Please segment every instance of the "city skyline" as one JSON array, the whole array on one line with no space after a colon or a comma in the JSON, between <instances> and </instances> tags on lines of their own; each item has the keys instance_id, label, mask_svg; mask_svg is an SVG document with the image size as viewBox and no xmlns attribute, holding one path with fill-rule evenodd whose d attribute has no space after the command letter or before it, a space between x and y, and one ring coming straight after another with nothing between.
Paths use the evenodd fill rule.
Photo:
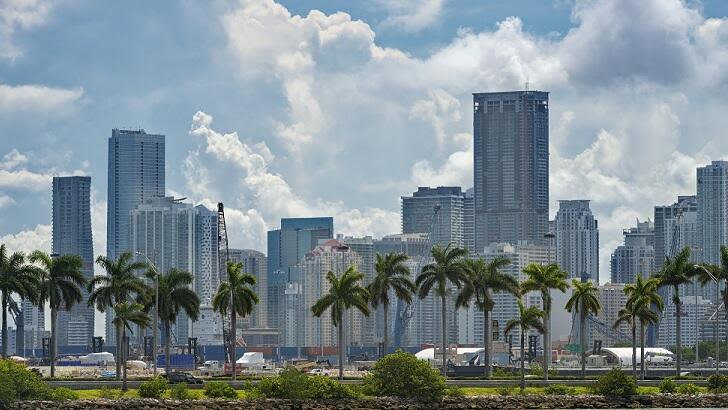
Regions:
<instances>
[{"instance_id":1,"label":"city skyline","mask_svg":"<svg viewBox=\"0 0 728 410\"><path fill-rule=\"evenodd\" d=\"M247 49L237 41L245 11L257 2L225 6L149 7L147 31L170 32L179 28L160 21L162 11L179 17L184 39L197 54L185 57L176 42L164 36L136 37L149 33L130 18L132 38L112 36L113 42L88 40L96 25L68 31L64 21L83 22L123 18L124 12L57 5L38 11L37 22L26 26L15 21L2 60L3 126L11 137L0 140L2 212L17 216L0 222L0 238L15 249L50 248L49 197L42 186L51 176L78 173L96 177L92 197L95 250L105 249L104 144L109 129L131 123L174 140L168 148L168 195L179 193L209 207L219 199L229 205L233 247L265 250L265 234L281 217L332 214L340 221L341 234L360 236L396 233L399 219L397 198L421 185L473 186L470 165L471 93L521 89L528 80L532 89L551 91L551 149L550 217L555 215L557 199L590 198L602 227L601 271L607 271L610 252L621 242L621 230L637 217L647 219L653 206L694 191L694 167L708 163L727 150L720 133L723 119L710 114L719 106L710 96L721 79L700 67L720 68L720 26L728 10L720 1L704 1L699 9L676 2L613 2L576 8L567 2L544 3L533 10L519 2L463 10L448 1L413 28L391 23L415 16L416 5L395 10L376 3L341 6L286 2L282 5L262 1L256 4L271 12L261 31L279 25L297 36L321 35L328 27L345 28L351 34L331 37L331 48L321 42L302 50L302 66L276 66L269 56L288 55L292 46L283 38L274 37L263 49ZM351 72L360 66L372 87L398 90L397 99L373 90L363 98L351 95L360 119L335 114L345 87L334 79ZM568 57L586 46L609 56L619 49L636 56L648 46L664 64L604 63L603 59L581 64ZM205 63L176 65L200 67L159 72L146 65L127 71L142 54L167 61ZM351 183L327 178L345 165L368 170ZM43 56L42 50L59 34L68 46L65 55ZM49 57L76 77L63 77L45 68ZM625 22L610 36L601 35L612 29L592 18ZM233 175L244 181L236 194L223 189ZM340 49L341 62L330 61L321 52ZM207 35L199 28L214 25L199 16L210 16L219 27ZM379 154L384 145L402 160L393 161ZM276 195L268 196L261 184L265 180L273 182ZM379 72L413 81L384 82ZM473 63L454 65L453 60L469 54ZM232 156L214 150L227 142ZM95 54L94 65L76 65ZM290 23L299 14L305 28ZM406 75L416 66L421 79ZM337 98L322 91L329 83ZM272 73L268 81L259 81L262 73ZM672 17L642 19L644 15ZM109 43L116 53L104 51ZM167 49L157 57L153 50ZM508 50L503 56L491 50ZM199 184L208 176L210 185ZM604 66L620 68L605 72Z\"/></svg>"}]
</instances>

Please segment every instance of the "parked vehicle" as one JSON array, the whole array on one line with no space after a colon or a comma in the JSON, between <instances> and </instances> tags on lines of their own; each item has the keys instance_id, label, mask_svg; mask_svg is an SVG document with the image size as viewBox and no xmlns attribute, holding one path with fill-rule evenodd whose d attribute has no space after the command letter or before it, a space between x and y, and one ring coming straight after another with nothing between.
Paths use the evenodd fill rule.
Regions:
<instances>
[{"instance_id":1,"label":"parked vehicle","mask_svg":"<svg viewBox=\"0 0 728 410\"><path fill-rule=\"evenodd\" d=\"M199 378L195 377L188 373L175 372L168 375L166 374L162 374L162 377L166 378L170 384L184 383L189 384L203 384L203 380Z\"/></svg>"}]
</instances>

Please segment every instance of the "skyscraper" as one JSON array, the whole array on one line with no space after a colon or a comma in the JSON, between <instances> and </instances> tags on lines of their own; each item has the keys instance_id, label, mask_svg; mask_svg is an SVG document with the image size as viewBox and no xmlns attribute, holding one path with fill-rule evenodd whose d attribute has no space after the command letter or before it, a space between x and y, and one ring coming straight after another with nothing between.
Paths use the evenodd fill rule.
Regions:
<instances>
[{"instance_id":1,"label":"skyscraper","mask_svg":"<svg viewBox=\"0 0 728 410\"><path fill-rule=\"evenodd\" d=\"M83 262L82 272L89 282L94 276L94 255L91 222L90 197L91 177L83 176L53 177L52 238L52 253L60 255L79 255ZM85 302L88 298L88 291L83 286L82 291L82 303L75 304L69 311L64 308L59 313L57 342L59 346L90 346L94 331L94 307L89 307ZM27 316L31 317L35 314L29 311ZM68 331L74 329L73 333Z\"/></svg>"},{"instance_id":2,"label":"skyscraper","mask_svg":"<svg viewBox=\"0 0 728 410\"><path fill-rule=\"evenodd\" d=\"M691 255L693 261L698 261L701 247L698 226L698 204L696 196L678 196L678 201L670 205L654 206L654 227L655 271L661 271L666 257L671 257L684 247L690 247L692 251Z\"/></svg>"},{"instance_id":3,"label":"skyscraper","mask_svg":"<svg viewBox=\"0 0 728 410\"><path fill-rule=\"evenodd\" d=\"M372 283L376 274L375 269L375 259L374 242L372 236L358 237L344 237L341 235L337 235L337 239L345 245L349 247L352 251L358 254L361 259L360 263L357 267L360 272L364 275L363 285ZM362 329L361 342L366 345L376 345L376 325L377 315L375 311L370 316L362 318Z\"/></svg>"},{"instance_id":4,"label":"skyscraper","mask_svg":"<svg viewBox=\"0 0 728 410\"><path fill-rule=\"evenodd\" d=\"M129 239L130 212L146 199L165 195L165 135L148 134L143 130L112 129L112 135L108 141L108 173L107 234L107 256L115 260L122 253L130 250ZM115 341L115 332L112 324L113 312L106 312L106 343L113 345Z\"/></svg>"},{"instance_id":5,"label":"skyscraper","mask_svg":"<svg viewBox=\"0 0 728 410\"><path fill-rule=\"evenodd\" d=\"M339 240L332 239L318 246L306 254L299 263L302 299L305 310L305 315L303 323L299 323L295 332L299 333L303 332L305 346L338 346L337 334L330 315L326 314L315 318L309 309L313 304L329 291L330 285L326 278L327 273L331 270L339 278L351 265L358 269L362 260L360 256ZM352 308L344 313L343 321L345 345L362 344L363 340L363 315L356 309ZM284 340L290 338L286 334Z\"/></svg>"},{"instance_id":6,"label":"skyscraper","mask_svg":"<svg viewBox=\"0 0 728 410\"><path fill-rule=\"evenodd\" d=\"M410 196L402 197L402 209L401 213L402 223L402 233L406 234L417 233L433 233L432 244L443 246L451 245L461 247L465 246L464 233L465 209L464 205L465 194L460 187L446 187L442 186L437 188L421 187Z\"/></svg>"},{"instance_id":7,"label":"skyscraper","mask_svg":"<svg viewBox=\"0 0 728 410\"><path fill-rule=\"evenodd\" d=\"M549 193L549 156L548 92L536 91L516 91L512 92L478 93L473 94L474 106L474 195L476 233L475 238L475 248L481 249L495 242L515 243L520 240L541 244L548 229Z\"/></svg>"},{"instance_id":8,"label":"skyscraper","mask_svg":"<svg viewBox=\"0 0 728 410\"><path fill-rule=\"evenodd\" d=\"M585 277L592 281L595 285L599 285L599 242L598 223L591 211L589 205L590 200L560 200L555 222L556 248L556 261L562 269L569 273L570 278L578 279Z\"/></svg>"},{"instance_id":9,"label":"skyscraper","mask_svg":"<svg viewBox=\"0 0 728 410\"><path fill-rule=\"evenodd\" d=\"M655 256L654 247L654 225L650 220L643 222L637 221L637 226L623 231L624 243L616 248L611 257L611 283L633 283L638 275L647 279L654 271Z\"/></svg>"},{"instance_id":10,"label":"skyscraper","mask_svg":"<svg viewBox=\"0 0 728 410\"><path fill-rule=\"evenodd\" d=\"M317 218L282 218L280 229L268 231L267 240L267 264L268 284L267 318L269 327L283 330L283 326L285 317L284 300L288 283L299 282L296 266L306 254L315 248L321 240L334 238L333 217L319 217ZM282 340L286 340L284 334Z\"/></svg>"},{"instance_id":11,"label":"skyscraper","mask_svg":"<svg viewBox=\"0 0 728 410\"><path fill-rule=\"evenodd\" d=\"M711 264L720 265L720 245L728 245L728 161L714 161L710 165L697 168L697 188L698 220L702 253L701 256L703 261Z\"/></svg>"},{"instance_id":12,"label":"skyscraper","mask_svg":"<svg viewBox=\"0 0 728 410\"><path fill-rule=\"evenodd\" d=\"M258 328L263 328L267 327L267 263L266 255L259 251L248 249L229 249L229 262L243 263L243 272L250 274L256 278L256 284L252 287L257 296L258 294L259 302L255 307L250 317L240 318L241 324L240 329L251 327ZM224 266L224 255L220 255L221 262L220 266Z\"/></svg>"},{"instance_id":13,"label":"skyscraper","mask_svg":"<svg viewBox=\"0 0 728 410\"><path fill-rule=\"evenodd\" d=\"M189 272L193 275L192 287L200 299L202 307L209 307L219 284L217 248L217 214L201 205L195 207L172 197L156 197L147 199L130 212L130 238L129 245L132 252L145 254L160 273L165 273L172 269L177 269ZM180 313L172 329L173 343L183 344L193 332L187 317L184 313ZM136 255L137 260L146 261L144 256Z\"/></svg>"}]
</instances>

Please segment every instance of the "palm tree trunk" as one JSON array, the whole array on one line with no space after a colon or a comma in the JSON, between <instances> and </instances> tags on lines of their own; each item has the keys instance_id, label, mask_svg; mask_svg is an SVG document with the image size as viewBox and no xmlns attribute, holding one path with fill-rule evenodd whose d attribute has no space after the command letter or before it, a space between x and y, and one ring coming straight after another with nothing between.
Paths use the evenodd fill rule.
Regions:
<instances>
[{"instance_id":1,"label":"palm tree trunk","mask_svg":"<svg viewBox=\"0 0 728 410\"><path fill-rule=\"evenodd\" d=\"M50 349L51 363L50 376L51 378L55 377L55 370L57 350L57 309L51 307L51 344Z\"/></svg>"},{"instance_id":2,"label":"palm tree trunk","mask_svg":"<svg viewBox=\"0 0 728 410\"><path fill-rule=\"evenodd\" d=\"M632 335L632 369L633 377L637 378L636 361L636 348L637 344L636 335L636 329L635 318L633 315L632 320L632 329L631 327Z\"/></svg>"},{"instance_id":3,"label":"palm tree trunk","mask_svg":"<svg viewBox=\"0 0 728 410\"><path fill-rule=\"evenodd\" d=\"M383 357L387 354L388 340L388 304L384 302L383 307L383 322L384 326L383 333L383 350L381 353L381 357Z\"/></svg>"},{"instance_id":4,"label":"palm tree trunk","mask_svg":"<svg viewBox=\"0 0 728 410\"><path fill-rule=\"evenodd\" d=\"M490 311L486 309L483 310L484 318L484 340L484 352L483 356L484 368L484 374L486 378L490 378L492 373L492 364L491 353L492 337L490 315Z\"/></svg>"},{"instance_id":5,"label":"palm tree trunk","mask_svg":"<svg viewBox=\"0 0 728 410\"><path fill-rule=\"evenodd\" d=\"M126 392L128 390L127 383L127 368L126 363L127 359L126 354L126 348L127 344L125 330L122 330L122 355L123 365L122 369L123 375L122 380L122 391Z\"/></svg>"},{"instance_id":6,"label":"palm tree trunk","mask_svg":"<svg viewBox=\"0 0 728 410\"><path fill-rule=\"evenodd\" d=\"M125 335L123 324L119 322L116 326L116 342L117 348L116 373L115 377L117 381L121 380L121 373L122 369L121 364L124 358L123 356L122 339L124 333Z\"/></svg>"},{"instance_id":7,"label":"palm tree trunk","mask_svg":"<svg viewBox=\"0 0 728 410\"><path fill-rule=\"evenodd\" d=\"M447 378L447 355L446 351L447 347L447 327L446 304L446 297L444 291L441 297L442 301L442 305L441 309L443 326L442 327L442 373L445 378Z\"/></svg>"},{"instance_id":8,"label":"palm tree trunk","mask_svg":"<svg viewBox=\"0 0 728 410\"><path fill-rule=\"evenodd\" d=\"M585 310L583 306L580 306L580 334L581 356L581 378L584 379L586 378L586 326Z\"/></svg>"},{"instance_id":9,"label":"palm tree trunk","mask_svg":"<svg viewBox=\"0 0 728 410\"><path fill-rule=\"evenodd\" d=\"M642 321L640 321L640 347L641 351L640 354L641 358L640 367L640 379L643 380L645 379L645 353L644 349L645 345L645 329L644 325Z\"/></svg>"},{"instance_id":10,"label":"palm tree trunk","mask_svg":"<svg viewBox=\"0 0 728 410\"><path fill-rule=\"evenodd\" d=\"M676 366L676 376L680 378L681 372L682 351L681 330L681 303L676 303L676 338L677 349ZM675 289L676 293L677 296L677 289ZM717 322L717 316L716 319Z\"/></svg>"},{"instance_id":11,"label":"palm tree trunk","mask_svg":"<svg viewBox=\"0 0 728 410\"><path fill-rule=\"evenodd\" d=\"M231 309L231 351L230 356L231 354L232 376L232 380L235 381L236 379L236 322L236 316L234 306Z\"/></svg>"},{"instance_id":12,"label":"palm tree trunk","mask_svg":"<svg viewBox=\"0 0 728 410\"><path fill-rule=\"evenodd\" d=\"M543 379L548 382L548 375L549 367L551 360L551 322L550 320L551 306L545 306L544 325L545 330L544 337L544 346L543 375ZM549 298L550 300L550 293Z\"/></svg>"},{"instance_id":13,"label":"palm tree trunk","mask_svg":"<svg viewBox=\"0 0 728 410\"><path fill-rule=\"evenodd\" d=\"M340 319L337 331L338 332L339 362L339 380L343 382L343 373L344 351L343 329L343 325Z\"/></svg>"},{"instance_id":14,"label":"palm tree trunk","mask_svg":"<svg viewBox=\"0 0 728 410\"><path fill-rule=\"evenodd\" d=\"M520 388L522 392L525 388L525 353L524 348L525 350L525 336L526 330L521 327L520 344L520 351L521 349L520 359L521 363L520 364L521 375L520 380Z\"/></svg>"},{"instance_id":15,"label":"palm tree trunk","mask_svg":"<svg viewBox=\"0 0 728 410\"><path fill-rule=\"evenodd\" d=\"M7 316L8 300L7 296L7 292L3 292L2 299L2 357L7 359L8 355L8 339Z\"/></svg>"},{"instance_id":16,"label":"palm tree trunk","mask_svg":"<svg viewBox=\"0 0 728 410\"><path fill-rule=\"evenodd\" d=\"M165 374L170 375L171 360L170 359L170 324L169 320L164 320L165 340Z\"/></svg>"}]
</instances>

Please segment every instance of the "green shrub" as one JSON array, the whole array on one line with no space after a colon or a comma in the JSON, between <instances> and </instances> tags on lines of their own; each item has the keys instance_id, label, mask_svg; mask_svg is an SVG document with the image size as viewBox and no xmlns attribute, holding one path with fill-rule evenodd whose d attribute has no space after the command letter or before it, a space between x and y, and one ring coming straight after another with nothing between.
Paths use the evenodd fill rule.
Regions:
<instances>
[{"instance_id":1,"label":"green shrub","mask_svg":"<svg viewBox=\"0 0 728 410\"><path fill-rule=\"evenodd\" d=\"M170 391L170 398L177 400L187 400L191 398L189 391L185 383L176 383Z\"/></svg>"},{"instance_id":2,"label":"green shrub","mask_svg":"<svg viewBox=\"0 0 728 410\"><path fill-rule=\"evenodd\" d=\"M673 380L672 378L666 378L661 381L661 382L659 386L659 391L662 393L667 393L672 394L676 392L677 390L677 385Z\"/></svg>"},{"instance_id":3,"label":"green shrub","mask_svg":"<svg viewBox=\"0 0 728 410\"><path fill-rule=\"evenodd\" d=\"M498 395L504 396L508 396L513 395L513 387L503 385L505 386L500 386L496 388L496 391Z\"/></svg>"},{"instance_id":4,"label":"green shrub","mask_svg":"<svg viewBox=\"0 0 728 410\"><path fill-rule=\"evenodd\" d=\"M308 376L304 373L294 368L290 367L282 370L278 376L262 378L257 387L259 393L268 398L281 398L297 400L312 399L349 398L356 397L360 394L351 388L336 381L326 376ZM257 393L253 391L253 396Z\"/></svg>"},{"instance_id":5,"label":"green shrub","mask_svg":"<svg viewBox=\"0 0 728 410\"><path fill-rule=\"evenodd\" d=\"M708 391L712 393L718 393L724 391L728 388L728 376L714 374L707 378Z\"/></svg>"},{"instance_id":6,"label":"green shrub","mask_svg":"<svg viewBox=\"0 0 728 410\"><path fill-rule=\"evenodd\" d=\"M397 352L388 355L378 361L372 370L371 374L365 377L364 383L367 391L377 396L389 396L407 398L418 398L439 399L445 394L445 381L438 371L431 368L427 362L419 360L413 354L402 352Z\"/></svg>"},{"instance_id":7,"label":"green shrub","mask_svg":"<svg viewBox=\"0 0 728 410\"><path fill-rule=\"evenodd\" d=\"M234 388L227 383L218 381L216 382L209 382L204 385L204 396L211 398L222 398L233 399L237 398L237 393Z\"/></svg>"},{"instance_id":8,"label":"green shrub","mask_svg":"<svg viewBox=\"0 0 728 410\"><path fill-rule=\"evenodd\" d=\"M161 377L157 377L142 383L141 384L138 390L139 396L143 398L161 398L162 394L167 390L168 384L166 379Z\"/></svg>"},{"instance_id":9,"label":"green shrub","mask_svg":"<svg viewBox=\"0 0 728 410\"><path fill-rule=\"evenodd\" d=\"M340 383L326 376L318 375L308 377L307 384L308 398L317 399L333 399L352 398L356 396L355 392L347 386Z\"/></svg>"},{"instance_id":10,"label":"green shrub","mask_svg":"<svg viewBox=\"0 0 728 410\"><path fill-rule=\"evenodd\" d=\"M15 400L46 399L50 398L50 391L46 385L37 374L31 371L24 366L13 362L9 360L0 360L0 408L6 408L12 405Z\"/></svg>"},{"instance_id":11,"label":"green shrub","mask_svg":"<svg viewBox=\"0 0 728 410\"><path fill-rule=\"evenodd\" d=\"M635 379L621 371L621 369L615 368L600 377L592 387L593 392L598 395L609 396L628 397L637 393L637 387Z\"/></svg>"},{"instance_id":12,"label":"green shrub","mask_svg":"<svg viewBox=\"0 0 728 410\"><path fill-rule=\"evenodd\" d=\"M122 390L118 389L112 389L108 387L105 386L101 388L99 393L99 397L105 399L117 399L123 396Z\"/></svg>"},{"instance_id":13,"label":"green shrub","mask_svg":"<svg viewBox=\"0 0 728 410\"><path fill-rule=\"evenodd\" d=\"M464 397L466 396L465 391L461 388L456 386L456 387L447 388L445 392L445 396L452 397Z\"/></svg>"},{"instance_id":14,"label":"green shrub","mask_svg":"<svg viewBox=\"0 0 728 410\"><path fill-rule=\"evenodd\" d=\"M691 383L688 383L684 384L679 384L676 390L677 393L683 395L696 395L701 393L701 389L696 385Z\"/></svg>"},{"instance_id":15,"label":"green shrub","mask_svg":"<svg viewBox=\"0 0 728 410\"><path fill-rule=\"evenodd\" d=\"M49 396L50 400L55 401L77 400L80 398L79 394L75 391L71 389L63 387L59 387L51 390Z\"/></svg>"},{"instance_id":16,"label":"green shrub","mask_svg":"<svg viewBox=\"0 0 728 410\"><path fill-rule=\"evenodd\" d=\"M547 395L571 395L576 394L576 389L567 385L559 384L548 385L548 386L544 388L544 393Z\"/></svg>"}]
</instances>

